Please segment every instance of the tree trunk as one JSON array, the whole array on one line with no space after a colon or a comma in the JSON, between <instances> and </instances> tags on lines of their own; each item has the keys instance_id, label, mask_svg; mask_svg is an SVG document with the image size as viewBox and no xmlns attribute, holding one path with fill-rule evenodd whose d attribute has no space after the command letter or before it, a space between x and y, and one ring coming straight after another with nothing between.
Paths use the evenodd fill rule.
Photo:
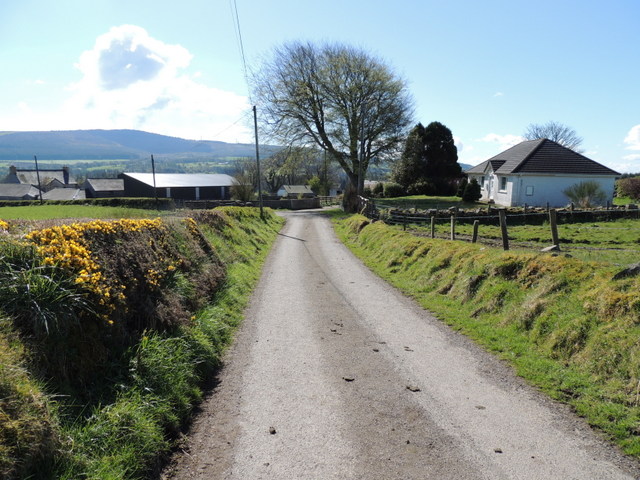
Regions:
<instances>
[{"instance_id":1,"label":"tree trunk","mask_svg":"<svg viewBox=\"0 0 640 480\"><path fill-rule=\"evenodd\" d=\"M349 182L347 183L343 197L342 205L345 212L352 213L357 213L358 200L357 187L356 189L357 181L357 176L353 179L351 174L349 176Z\"/></svg>"}]
</instances>

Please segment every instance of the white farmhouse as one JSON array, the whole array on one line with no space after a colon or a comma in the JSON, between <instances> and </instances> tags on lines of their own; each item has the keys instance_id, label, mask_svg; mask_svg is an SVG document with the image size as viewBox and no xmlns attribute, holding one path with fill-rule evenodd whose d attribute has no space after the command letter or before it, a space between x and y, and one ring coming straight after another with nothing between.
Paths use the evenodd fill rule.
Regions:
<instances>
[{"instance_id":1,"label":"white farmhouse","mask_svg":"<svg viewBox=\"0 0 640 480\"><path fill-rule=\"evenodd\" d=\"M470 180L475 177L481 187L482 201L492 201L501 206L541 206L560 207L568 205L570 201L563 191L573 185L586 181L596 181L605 193L607 200L612 201L616 179L621 174L553 141L546 139L540 139L523 142L466 171Z\"/></svg>"}]
</instances>

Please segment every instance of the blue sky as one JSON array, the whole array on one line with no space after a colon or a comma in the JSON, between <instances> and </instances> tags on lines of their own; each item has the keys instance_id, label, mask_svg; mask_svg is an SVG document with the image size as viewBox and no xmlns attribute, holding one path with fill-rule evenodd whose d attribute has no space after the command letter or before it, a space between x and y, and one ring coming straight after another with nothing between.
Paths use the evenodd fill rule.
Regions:
<instances>
[{"instance_id":1,"label":"blue sky","mask_svg":"<svg viewBox=\"0 0 640 480\"><path fill-rule=\"evenodd\" d=\"M274 47L291 40L338 42L357 46L384 60L407 81L416 103L415 120L426 124L439 120L451 129L459 149L459 161L474 165L517 143L528 124L553 120L572 127L584 140L582 147L587 156L621 172L640 172L640 1L636 0L503 0L466 1L398 0L326 0L319 2L300 0L236 0L247 65L253 68ZM250 105L234 23L233 0L91 0L3 0L0 4L0 130L59 130L83 128L131 128L194 139L251 142Z\"/></svg>"}]
</instances>

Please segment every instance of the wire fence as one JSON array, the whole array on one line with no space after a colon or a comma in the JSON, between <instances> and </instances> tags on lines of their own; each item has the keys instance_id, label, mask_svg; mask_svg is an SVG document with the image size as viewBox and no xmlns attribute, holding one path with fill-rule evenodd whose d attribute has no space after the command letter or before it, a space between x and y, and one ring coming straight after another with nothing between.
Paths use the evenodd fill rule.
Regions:
<instances>
[{"instance_id":1,"label":"wire fence","mask_svg":"<svg viewBox=\"0 0 640 480\"><path fill-rule=\"evenodd\" d=\"M551 250L569 253L588 258L597 257L597 252L606 252L605 257L613 263L626 263L640 257L640 235L633 234L640 231L640 221L623 226L606 225L606 223L620 219L640 220L640 211L636 208L614 207L591 209L578 209L571 207L563 209L541 208L499 208L492 206L471 210L462 210L458 208L419 210L415 209L401 209L360 197L359 211L369 218L398 226L418 236L486 244L507 249ZM527 227L539 227L536 231L538 238L527 240L527 231ZM589 235L584 234L585 230L590 231Z\"/></svg>"}]
</instances>

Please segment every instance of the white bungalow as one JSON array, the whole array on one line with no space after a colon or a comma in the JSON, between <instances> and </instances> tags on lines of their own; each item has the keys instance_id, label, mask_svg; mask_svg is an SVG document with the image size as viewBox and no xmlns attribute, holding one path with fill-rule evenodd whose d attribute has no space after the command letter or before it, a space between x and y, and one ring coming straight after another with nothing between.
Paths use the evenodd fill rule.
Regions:
<instances>
[{"instance_id":1,"label":"white bungalow","mask_svg":"<svg viewBox=\"0 0 640 480\"><path fill-rule=\"evenodd\" d=\"M616 177L621 177L619 173L572 150L548 139L540 139L523 142L466 171L470 180L475 177L481 187L482 201L492 201L501 206L543 206L560 207L568 205L570 201L563 191L576 184L586 181L594 181L599 184L610 202L613 198Z\"/></svg>"}]
</instances>

